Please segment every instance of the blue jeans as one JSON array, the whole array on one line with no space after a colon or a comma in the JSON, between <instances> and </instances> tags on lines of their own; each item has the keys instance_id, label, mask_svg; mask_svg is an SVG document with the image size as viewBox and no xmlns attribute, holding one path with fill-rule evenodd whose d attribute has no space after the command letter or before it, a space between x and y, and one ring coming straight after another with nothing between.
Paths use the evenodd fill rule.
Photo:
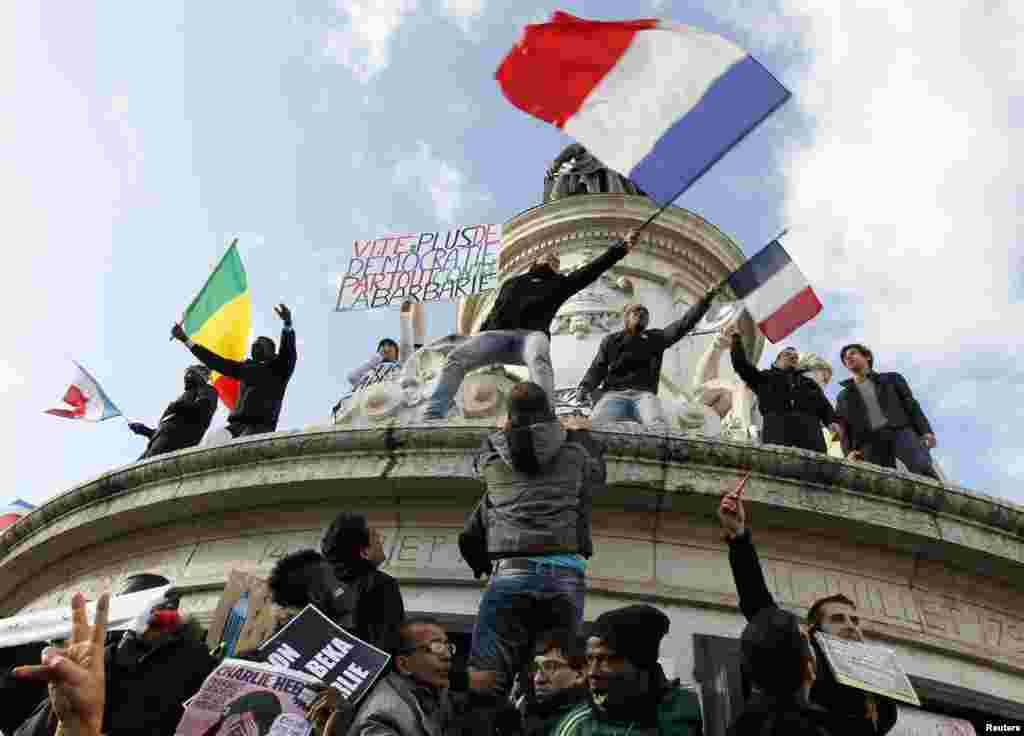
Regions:
<instances>
[{"instance_id":1,"label":"blue jeans","mask_svg":"<svg viewBox=\"0 0 1024 736\"><path fill-rule=\"evenodd\" d=\"M490 580L481 602L473 633L468 666L473 669L497 673L496 694L506 694L510 691L514 677L531 658L537 636L551 629L568 629L578 632L582 624L585 586L583 573L547 564L531 563L529 571L497 572Z\"/></svg>"},{"instance_id":2,"label":"blue jeans","mask_svg":"<svg viewBox=\"0 0 1024 736\"><path fill-rule=\"evenodd\" d=\"M643 425L665 425L666 421L660 401L656 395L648 391L630 390L605 392L591 413L590 420L595 425L611 422L623 422L634 421Z\"/></svg>"},{"instance_id":3,"label":"blue jeans","mask_svg":"<svg viewBox=\"0 0 1024 736\"><path fill-rule=\"evenodd\" d=\"M933 467L930 451L924 443L923 438L910 428L892 428L884 427L868 434L863 447L864 459L868 462L895 469L895 459L899 458L910 472L940 480Z\"/></svg>"},{"instance_id":4,"label":"blue jeans","mask_svg":"<svg viewBox=\"0 0 1024 736\"><path fill-rule=\"evenodd\" d=\"M446 361L437 385L428 401L424 419L440 419L446 416L452 400L461 385L468 371L493 364L526 365L531 380L543 388L553 406L554 377L550 359L550 341L546 333L521 329L485 331L469 338L450 353Z\"/></svg>"}]
</instances>

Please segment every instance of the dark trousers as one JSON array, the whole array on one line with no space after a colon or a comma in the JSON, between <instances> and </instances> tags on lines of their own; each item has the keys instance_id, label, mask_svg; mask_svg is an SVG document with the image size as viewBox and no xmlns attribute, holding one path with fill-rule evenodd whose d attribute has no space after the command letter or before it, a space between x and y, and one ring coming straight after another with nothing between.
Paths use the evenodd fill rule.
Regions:
<instances>
[{"instance_id":1,"label":"dark trousers","mask_svg":"<svg viewBox=\"0 0 1024 736\"><path fill-rule=\"evenodd\" d=\"M895 458L900 459L910 472L940 480L934 468L930 453L921 436L908 427L892 428L884 427L868 434L863 447L864 459L868 462L895 469Z\"/></svg>"},{"instance_id":2,"label":"dark trousers","mask_svg":"<svg viewBox=\"0 0 1024 736\"><path fill-rule=\"evenodd\" d=\"M272 424L255 424L229 423L226 428L231 433L234 438L269 433L276 431L276 422Z\"/></svg>"}]
</instances>

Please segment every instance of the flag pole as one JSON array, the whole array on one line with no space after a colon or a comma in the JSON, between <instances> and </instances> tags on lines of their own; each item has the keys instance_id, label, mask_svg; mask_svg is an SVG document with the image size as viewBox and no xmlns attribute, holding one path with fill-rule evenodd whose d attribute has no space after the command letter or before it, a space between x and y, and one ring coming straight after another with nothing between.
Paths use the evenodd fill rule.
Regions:
<instances>
[{"instance_id":1,"label":"flag pole","mask_svg":"<svg viewBox=\"0 0 1024 736\"><path fill-rule=\"evenodd\" d=\"M182 316L177 324L183 324L185 320L185 317L190 307L195 303L195 298L191 304L184 310ZM228 250L237 244L239 238L235 237L228 246ZM215 261L210 270L212 275L220 261ZM169 341L174 341L174 336L172 335L169 339ZM208 278L206 283L210 283ZM223 254L221 258L223 260ZM203 288L205 288L205 282Z\"/></svg>"}]
</instances>

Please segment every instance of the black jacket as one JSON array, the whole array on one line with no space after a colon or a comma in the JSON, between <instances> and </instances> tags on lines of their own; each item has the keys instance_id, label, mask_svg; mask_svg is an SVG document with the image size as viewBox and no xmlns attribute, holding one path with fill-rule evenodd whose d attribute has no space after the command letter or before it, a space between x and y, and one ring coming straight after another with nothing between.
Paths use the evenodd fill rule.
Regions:
<instances>
[{"instance_id":1,"label":"black jacket","mask_svg":"<svg viewBox=\"0 0 1024 736\"><path fill-rule=\"evenodd\" d=\"M173 736L184 712L181 703L196 693L215 665L215 661L206 648L197 624L187 622L148 646L128 633L120 643L106 647L106 704L104 716L103 733L112 736ZM50 736L54 731L50 722L49 698L41 702L34 713L15 731L15 736Z\"/></svg>"},{"instance_id":2,"label":"black jacket","mask_svg":"<svg viewBox=\"0 0 1024 736\"><path fill-rule=\"evenodd\" d=\"M747 357L740 336L734 336L730 353L734 370L757 396L760 410L764 420L762 439L763 443L803 448L824 453L827 449L821 427L832 423L835 419L835 412L820 386L802 370L784 370L773 367L762 371L753 366Z\"/></svg>"},{"instance_id":3,"label":"black jacket","mask_svg":"<svg viewBox=\"0 0 1024 736\"><path fill-rule=\"evenodd\" d=\"M749 700L740 716L728 729L726 736L870 736L873 732L869 723L863 719L855 719L828 710L799 697L782 699L758 693Z\"/></svg>"},{"instance_id":4,"label":"black jacket","mask_svg":"<svg viewBox=\"0 0 1024 736\"><path fill-rule=\"evenodd\" d=\"M203 384L195 388L187 390L177 399L168 405L161 417L159 426L151 435L144 457L150 457L155 455L198 445L209 427L217 408L218 396L213 387L208 384Z\"/></svg>"},{"instance_id":5,"label":"black jacket","mask_svg":"<svg viewBox=\"0 0 1024 736\"><path fill-rule=\"evenodd\" d=\"M537 699L533 696L527 697L522 704L523 726L524 736L547 736L553 733L555 728L563 717L579 706L589 702L589 688L585 685L561 690L544 699Z\"/></svg>"},{"instance_id":6,"label":"black jacket","mask_svg":"<svg viewBox=\"0 0 1024 736\"><path fill-rule=\"evenodd\" d=\"M894 702L877 695L879 726L876 732L863 717L866 697L864 693L836 682L816 641L812 638L818 663L817 678L811 691L811 701L827 710L849 718L858 727L854 732L858 732L861 725L866 723L867 733L883 736L895 725L898 715L898 709ZM748 529L740 536L729 542L729 559L739 600L740 610L749 622L765 607L778 607L766 584L758 556ZM745 731L736 734L752 733Z\"/></svg>"},{"instance_id":7,"label":"black jacket","mask_svg":"<svg viewBox=\"0 0 1024 736\"><path fill-rule=\"evenodd\" d=\"M550 337L550 327L557 311L569 298L595 281L609 268L627 255L625 244L620 241L613 245L603 254L582 267L567 274L561 274L547 268L520 274L505 281L489 314L482 325L479 331L524 329L543 332Z\"/></svg>"},{"instance_id":8,"label":"black jacket","mask_svg":"<svg viewBox=\"0 0 1024 736\"><path fill-rule=\"evenodd\" d=\"M282 405L285 390L294 370L297 359L294 329L285 327L282 331L278 353L268 362L258 362L252 359L241 362L224 358L197 344L189 349L208 368L240 381L238 401L228 420L229 424L268 426L271 431L276 428Z\"/></svg>"},{"instance_id":9,"label":"black jacket","mask_svg":"<svg viewBox=\"0 0 1024 736\"><path fill-rule=\"evenodd\" d=\"M581 392L591 393L602 385L609 391L633 389L657 394L664 351L671 347L694 328L710 307L714 295L710 292L696 304L689 308L683 316L662 329L648 329L637 335L630 335L624 330L610 334L602 340L597 354L579 386Z\"/></svg>"},{"instance_id":10,"label":"black jacket","mask_svg":"<svg viewBox=\"0 0 1024 736\"><path fill-rule=\"evenodd\" d=\"M398 582L395 578L378 570L373 564L361 560L357 563L334 563L335 574L341 582L359 587L360 592L355 615L355 629L352 634L394 656L400 648L398 629L405 618L404 604Z\"/></svg>"},{"instance_id":11,"label":"black jacket","mask_svg":"<svg viewBox=\"0 0 1024 736\"><path fill-rule=\"evenodd\" d=\"M898 373L893 372L879 373L869 372L866 378L874 383L880 406L888 422L888 426L893 428L910 427L921 436L932 433L932 428L905 379ZM846 379L841 384L842 388L837 398L837 415L844 426L843 449L845 453L862 449L871 430L865 403L853 379Z\"/></svg>"}]
</instances>

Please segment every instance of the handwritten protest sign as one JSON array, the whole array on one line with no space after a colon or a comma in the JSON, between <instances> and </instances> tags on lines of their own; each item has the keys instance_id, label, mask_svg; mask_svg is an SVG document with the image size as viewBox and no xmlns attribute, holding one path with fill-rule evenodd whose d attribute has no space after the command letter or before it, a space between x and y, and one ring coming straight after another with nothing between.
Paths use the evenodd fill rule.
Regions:
<instances>
[{"instance_id":1,"label":"handwritten protest sign","mask_svg":"<svg viewBox=\"0 0 1024 736\"><path fill-rule=\"evenodd\" d=\"M265 661L277 667L308 673L337 689L345 700L353 705L366 693L387 666L390 656L386 653L350 634L321 613L315 606L309 605L273 637L259 648Z\"/></svg>"},{"instance_id":2,"label":"handwritten protest sign","mask_svg":"<svg viewBox=\"0 0 1024 736\"><path fill-rule=\"evenodd\" d=\"M27 643L68 638L72 626L70 605L65 607L35 611L11 617L0 619L0 648L16 646ZM172 587L168 585L110 598L108 620L108 631L133 630L140 634L145 628L154 607ZM94 620L97 601L87 603L86 611L89 621Z\"/></svg>"},{"instance_id":3,"label":"handwritten protest sign","mask_svg":"<svg viewBox=\"0 0 1024 736\"><path fill-rule=\"evenodd\" d=\"M893 650L887 647L833 637L818 631L815 636L838 683L881 695L919 707L921 703L909 679L901 668Z\"/></svg>"},{"instance_id":4,"label":"handwritten protest sign","mask_svg":"<svg viewBox=\"0 0 1024 736\"><path fill-rule=\"evenodd\" d=\"M497 287L497 257L501 241L501 224L477 224L458 227L447 232L439 231L355 241L346 272L339 277L336 311L366 310L398 304L407 299L425 303L457 299Z\"/></svg>"},{"instance_id":5,"label":"handwritten protest sign","mask_svg":"<svg viewBox=\"0 0 1024 736\"><path fill-rule=\"evenodd\" d=\"M279 669L266 664L226 658L206 679L197 694L189 700L184 714L176 730L176 736L228 736L233 734L254 732L271 736L308 736L312 728L305 718L305 711L325 685L316 678L303 673Z\"/></svg>"},{"instance_id":6,"label":"handwritten protest sign","mask_svg":"<svg viewBox=\"0 0 1024 736\"><path fill-rule=\"evenodd\" d=\"M255 648L272 634L276 621L269 588L265 581L242 571L232 569L207 634L207 646L213 649L223 641L227 644L225 653L229 658L233 654Z\"/></svg>"}]
</instances>

